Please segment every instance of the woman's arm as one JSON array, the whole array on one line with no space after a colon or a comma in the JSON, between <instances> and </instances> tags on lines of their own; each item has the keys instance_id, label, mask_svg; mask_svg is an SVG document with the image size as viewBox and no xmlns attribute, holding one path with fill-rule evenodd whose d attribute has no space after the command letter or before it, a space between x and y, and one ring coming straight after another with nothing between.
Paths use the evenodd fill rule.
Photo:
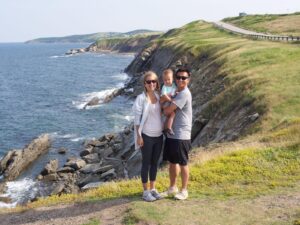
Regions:
<instances>
[{"instance_id":1,"label":"woman's arm","mask_svg":"<svg viewBox=\"0 0 300 225\"><path fill-rule=\"evenodd\" d=\"M141 147L143 147L144 144L143 139L140 135L138 131L139 129L139 125L134 126L136 127L137 139L137 144Z\"/></svg>"}]
</instances>

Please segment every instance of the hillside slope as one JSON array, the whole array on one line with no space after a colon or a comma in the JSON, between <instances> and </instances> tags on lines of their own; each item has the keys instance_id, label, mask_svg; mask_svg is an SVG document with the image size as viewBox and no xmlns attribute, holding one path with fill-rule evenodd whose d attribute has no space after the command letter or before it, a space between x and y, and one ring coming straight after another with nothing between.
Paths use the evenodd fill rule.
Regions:
<instances>
[{"instance_id":1,"label":"hillside slope","mask_svg":"<svg viewBox=\"0 0 300 225\"><path fill-rule=\"evenodd\" d=\"M223 19L224 22L227 22L242 28L264 33L292 36L300 36L300 12L292 14L277 14L255 15L249 15L241 17L232 17Z\"/></svg>"},{"instance_id":2,"label":"hillside slope","mask_svg":"<svg viewBox=\"0 0 300 225\"><path fill-rule=\"evenodd\" d=\"M136 35L140 35L144 34L144 35L160 33L156 31L141 29L140 30L136 30L123 33L119 32L102 32L90 34L78 35L73 35L61 37L51 37L39 38L31 40L26 41L26 43L92 43L100 39L113 38L127 38L132 37Z\"/></svg>"},{"instance_id":3,"label":"hillside slope","mask_svg":"<svg viewBox=\"0 0 300 225\"><path fill-rule=\"evenodd\" d=\"M118 198L128 198L130 202L121 211L122 223L129 224L187 224L212 224L300 224L300 197L299 193L300 177L300 66L300 44L282 43L245 39L215 28L212 24L202 21L195 21L180 28L172 30L152 41L140 52L126 70L133 77L129 87L134 88L133 96L141 92L140 78L143 72L152 69L160 75L167 66L174 69L181 65L188 65L193 73L190 87L193 97L193 143L194 147L191 158L190 200L179 203L169 199L152 203L145 203L140 200L141 186L139 178L107 183L96 189L76 195L68 194L60 196L52 196L29 204L29 208L61 203L68 203L92 201L105 201ZM167 169L159 172L157 189L164 191L168 184ZM89 215L95 224L100 224L103 216L96 214ZM137 167L130 172L138 174ZM139 161L131 161L131 163L138 165ZM5 215L4 220L10 218ZM121 208L115 207L115 211Z\"/></svg>"},{"instance_id":4,"label":"hillside slope","mask_svg":"<svg viewBox=\"0 0 300 225\"><path fill-rule=\"evenodd\" d=\"M109 38L97 40L97 41L89 46L89 47L85 50L90 52L105 51L109 51L121 53L135 53L139 52L148 44L153 40L159 37L161 34L157 33L159 34L150 34L136 35L132 37L124 38Z\"/></svg>"},{"instance_id":5,"label":"hillside slope","mask_svg":"<svg viewBox=\"0 0 300 225\"><path fill-rule=\"evenodd\" d=\"M235 139L247 133L271 129L284 119L292 119L299 116L300 98L298 90L300 89L299 78L300 65L296 62L300 61L300 50L297 45L244 39L214 28L211 24L200 21L195 21L181 28L169 32L143 50L128 67L125 71L132 75L137 80L132 84L136 94L140 93L141 87L138 81L142 72L150 69L160 74L164 68L170 67L175 69L177 65L187 64L192 70L192 81L190 86L193 97L193 106L194 118L192 139L194 146L204 145L208 143ZM250 125L255 121L259 121L254 126Z\"/></svg>"}]
</instances>

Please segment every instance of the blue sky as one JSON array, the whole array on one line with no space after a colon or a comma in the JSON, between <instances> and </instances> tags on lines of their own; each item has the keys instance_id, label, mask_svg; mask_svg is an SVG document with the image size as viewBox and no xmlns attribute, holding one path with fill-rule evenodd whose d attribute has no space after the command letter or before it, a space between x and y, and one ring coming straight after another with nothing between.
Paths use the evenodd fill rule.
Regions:
<instances>
[{"instance_id":1,"label":"blue sky","mask_svg":"<svg viewBox=\"0 0 300 225\"><path fill-rule=\"evenodd\" d=\"M253 0L249 1L241 0L169 0L25 0L0 0L0 42L20 42L35 38L42 37L63 36L75 34L86 34L90 33L114 31L125 32L137 29L168 30L172 28L179 27L187 23L195 20L202 19L209 21L216 21L229 16L237 16L239 12L245 12L251 14L280 13L291 13L296 11L300 11L300 0Z\"/></svg>"}]
</instances>

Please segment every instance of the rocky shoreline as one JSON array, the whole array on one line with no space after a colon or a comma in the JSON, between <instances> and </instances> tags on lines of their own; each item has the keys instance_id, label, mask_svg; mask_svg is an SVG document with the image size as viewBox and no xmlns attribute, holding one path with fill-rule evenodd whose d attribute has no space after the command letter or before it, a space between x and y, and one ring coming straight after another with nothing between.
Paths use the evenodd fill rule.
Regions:
<instances>
[{"instance_id":1,"label":"rocky shoreline","mask_svg":"<svg viewBox=\"0 0 300 225\"><path fill-rule=\"evenodd\" d=\"M139 175L139 169L141 157L140 153L134 150L133 135L133 125L131 124L118 133L107 134L97 139L84 141L83 146L84 150L80 152L79 157L72 157L67 159L63 166L59 167L59 159L53 159L48 162L35 180L47 187L42 196L36 196L33 200L41 197L65 193L77 193L81 191L100 186L105 182L115 179L125 179ZM38 137L22 150L10 150L0 161L0 175L4 176L0 183L0 194L5 192L6 188L6 182L14 180L32 164L41 155L46 153L50 146L50 139L48 134ZM125 86L114 91L101 100L96 97L90 100L83 108L100 104L105 104L109 102L114 98L120 95L125 95L129 97L133 97L130 90L134 84L131 79ZM116 51L104 50L96 50L92 45L88 47L80 49L72 49L65 54L77 54L87 52L99 52L112 53ZM10 202L9 198L5 197L2 201ZM63 155L66 150L64 148Z\"/></svg>"},{"instance_id":2,"label":"rocky shoreline","mask_svg":"<svg viewBox=\"0 0 300 225\"><path fill-rule=\"evenodd\" d=\"M145 43L137 53L135 58L125 71L131 78L124 88L108 97L107 102L118 95L122 94L134 97L142 92L143 88L140 82L140 78L144 71L152 70L159 74L166 68L170 68L175 70L179 66L188 66L192 72L192 81L190 88L193 98L193 116L192 143L193 147L202 146L213 142L232 141L243 135L248 127L259 119L260 115L257 110L254 104L255 99L247 99L247 102L243 101L244 93L243 91L245 86L249 87L248 83L229 89L226 83L226 75L220 69L224 62L216 60L216 57L207 52L203 52L197 57L188 52L181 52L169 46L164 46L162 42L154 42ZM134 150L133 135L133 124L130 124L122 131L118 133L108 134L94 140L84 142L84 149L77 158L69 158L63 166L59 168L57 159L51 160L45 167L37 178L38 181L48 183L51 189L49 195L65 193L74 193L99 186L104 182L116 179L125 179L139 175L141 160L141 156L140 152ZM94 99L89 105L98 104L98 99ZM172 35L172 30L164 35L165 36ZM222 104L226 105L226 110L223 109ZM130 89L133 91L129 93L125 91ZM97 47L95 51L100 51ZM113 52L117 49L111 49Z\"/></svg>"}]
</instances>

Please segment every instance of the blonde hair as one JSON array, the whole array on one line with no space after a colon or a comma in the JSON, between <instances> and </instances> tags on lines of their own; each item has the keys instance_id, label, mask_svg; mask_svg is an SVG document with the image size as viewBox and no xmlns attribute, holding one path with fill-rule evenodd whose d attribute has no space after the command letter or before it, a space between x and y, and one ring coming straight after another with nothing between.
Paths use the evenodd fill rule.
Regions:
<instances>
[{"instance_id":1,"label":"blonde hair","mask_svg":"<svg viewBox=\"0 0 300 225\"><path fill-rule=\"evenodd\" d=\"M144 92L147 93L147 90L145 86L146 79L151 76L153 76L156 81L156 85L157 83L156 87L155 92L156 90L159 94L160 90L160 85L158 79L158 77L155 72L151 71L147 71L144 75L143 78Z\"/></svg>"},{"instance_id":2,"label":"blonde hair","mask_svg":"<svg viewBox=\"0 0 300 225\"><path fill-rule=\"evenodd\" d=\"M173 71L171 69L167 69L163 71L163 78L168 74L170 74L172 77L173 79Z\"/></svg>"}]
</instances>

